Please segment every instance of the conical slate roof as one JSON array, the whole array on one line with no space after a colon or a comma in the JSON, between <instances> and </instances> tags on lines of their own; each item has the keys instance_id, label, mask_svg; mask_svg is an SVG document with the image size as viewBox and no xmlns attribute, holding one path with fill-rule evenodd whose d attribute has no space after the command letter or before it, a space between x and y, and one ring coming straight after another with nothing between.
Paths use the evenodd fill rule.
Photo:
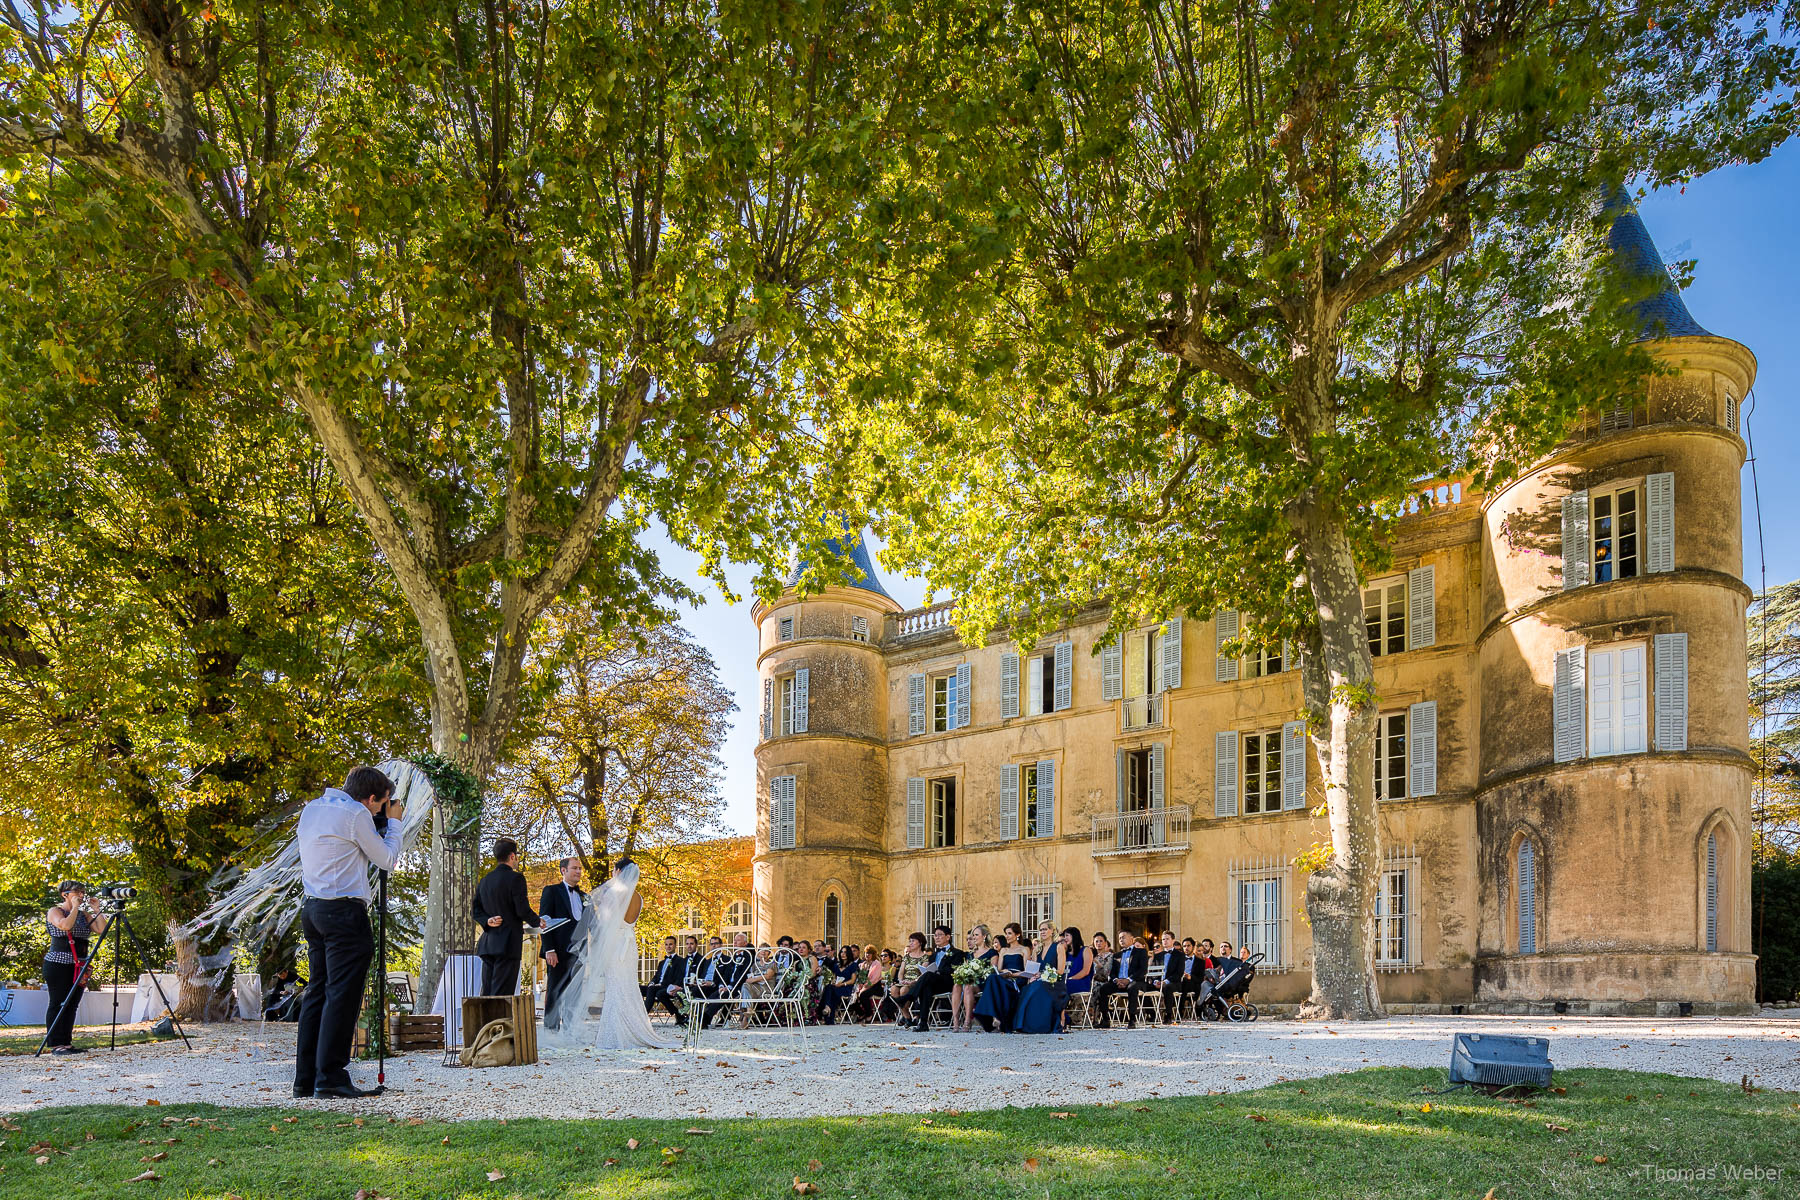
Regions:
<instances>
[{"instance_id":1,"label":"conical slate roof","mask_svg":"<svg viewBox=\"0 0 1800 1200\"><path fill-rule=\"evenodd\" d=\"M1610 199L1607 208L1615 213L1608 234L1608 242L1616 261L1631 275L1659 280L1660 288L1653 294L1632 304L1631 311L1637 322L1640 341L1691 336L1713 336L1692 317L1640 215L1625 189L1621 186Z\"/></svg>"},{"instance_id":2,"label":"conical slate roof","mask_svg":"<svg viewBox=\"0 0 1800 1200\"><path fill-rule=\"evenodd\" d=\"M847 526L844 535L828 539L825 545L834 557L848 557L857 574L842 585L868 591L892 599L879 580L870 553L859 529L853 530ZM787 577L786 587L790 589L797 587L810 564L806 559L799 559Z\"/></svg>"}]
</instances>

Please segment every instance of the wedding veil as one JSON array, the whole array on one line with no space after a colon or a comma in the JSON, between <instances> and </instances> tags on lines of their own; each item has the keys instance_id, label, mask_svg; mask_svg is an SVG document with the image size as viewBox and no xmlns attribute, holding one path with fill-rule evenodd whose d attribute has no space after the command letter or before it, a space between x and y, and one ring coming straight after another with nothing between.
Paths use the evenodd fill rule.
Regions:
<instances>
[{"instance_id":1,"label":"wedding veil","mask_svg":"<svg viewBox=\"0 0 1800 1200\"><path fill-rule=\"evenodd\" d=\"M639 869L634 862L620 868L601 888L591 895L570 939L570 947L579 947L578 960L569 983L561 992L554 1010L556 1029L545 1029L542 1040L559 1046L579 1046L591 1043L592 1035L584 1029L591 1019L590 1011L604 1004L606 969L611 956L625 951L627 942L634 955L636 946L635 929L623 920L638 883Z\"/></svg>"}]
</instances>

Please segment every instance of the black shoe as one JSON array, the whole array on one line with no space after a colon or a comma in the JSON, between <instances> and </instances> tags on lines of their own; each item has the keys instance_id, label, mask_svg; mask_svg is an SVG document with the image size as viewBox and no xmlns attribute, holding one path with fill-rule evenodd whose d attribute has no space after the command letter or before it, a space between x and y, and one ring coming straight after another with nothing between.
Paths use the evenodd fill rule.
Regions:
<instances>
[{"instance_id":1,"label":"black shoe","mask_svg":"<svg viewBox=\"0 0 1800 1200\"><path fill-rule=\"evenodd\" d=\"M314 1098L330 1098L357 1099L381 1095L386 1090L382 1085L371 1089L362 1089L352 1084L344 1085L328 1085L315 1087L312 1094Z\"/></svg>"},{"instance_id":2,"label":"black shoe","mask_svg":"<svg viewBox=\"0 0 1800 1200\"><path fill-rule=\"evenodd\" d=\"M303 1087L299 1085L295 1085L292 1090L293 1099L309 1099L314 1097L314 1089L310 1086Z\"/></svg>"},{"instance_id":3,"label":"black shoe","mask_svg":"<svg viewBox=\"0 0 1800 1200\"><path fill-rule=\"evenodd\" d=\"M71 1055L85 1053L85 1048L71 1045L62 1045L51 1048L50 1053L54 1055Z\"/></svg>"}]
</instances>

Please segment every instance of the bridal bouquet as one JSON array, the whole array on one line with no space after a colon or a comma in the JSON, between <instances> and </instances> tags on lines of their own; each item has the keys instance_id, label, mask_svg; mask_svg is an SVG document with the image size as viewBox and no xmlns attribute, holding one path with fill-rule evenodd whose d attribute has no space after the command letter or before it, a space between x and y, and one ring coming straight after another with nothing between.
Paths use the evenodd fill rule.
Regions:
<instances>
[{"instance_id":1,"label":"bridal bouquet","mask_svg":"<svg viewBox=\"0 0 1800 1200\"><path fill-rule=\"evenodd\" d=\"M1047 968L1039 974L1038 978L1047 985L1053 985L1059 982L1062 977L1060 972L1054 968Z\"/></svg>"},{"instance_id":2,"label":"bridal bouquet","mask_svg":"<svg viewBox=\"0 0 1800 1200\"><path fill-rule=\"evenodd\" d=\"M969 959L953 969L952 975L953 983L960 985L979 985L989 974L993 973L993 968L988 961L979 959Z\"/></svg>"}]
</instances>

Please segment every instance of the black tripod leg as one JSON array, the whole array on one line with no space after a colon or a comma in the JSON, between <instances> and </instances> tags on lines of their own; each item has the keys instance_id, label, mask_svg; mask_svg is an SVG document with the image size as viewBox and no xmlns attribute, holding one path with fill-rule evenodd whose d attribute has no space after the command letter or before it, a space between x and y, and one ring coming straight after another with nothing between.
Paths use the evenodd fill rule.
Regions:
<instances>
[{"instance_id":1,"label":"black tripod leg","mask_svg":"<svg viewBox=\"0 0 1800 1200\"><path fill-rule=\"evenodd\" d=\"M150 977L158 996L162 1001L169 1014L172 1026L183 1041L186 1048L191 1051L191 1043L175 1013L175 1007L169 1000L156 973L148 967L148 959L144 952L143 946L125 914L121 912L116 919L132 942L140 966Z\"/></svg>"}]
</instances>

